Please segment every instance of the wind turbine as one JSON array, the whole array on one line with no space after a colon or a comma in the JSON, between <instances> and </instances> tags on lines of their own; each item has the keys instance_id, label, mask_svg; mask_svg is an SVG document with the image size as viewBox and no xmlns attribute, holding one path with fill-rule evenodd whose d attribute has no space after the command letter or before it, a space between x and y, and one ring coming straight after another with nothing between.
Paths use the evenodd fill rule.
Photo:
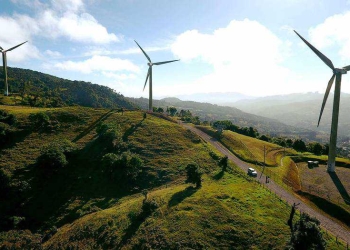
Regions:
<instances>
[{"instance_id":1,"label":"wind turbine","mask_svg":"<svg viewBox=\"0 0 350 250\"><path fill-rule=\"evenodd\" d=\"M4 82L5 84L5 95L8 96L8 90L7 73L7 58L6 53L13 50L14 49L22 45L28 41L26 41L13 47L9 49L5 50L0 46L0 52L2 53L3 65Z\"/></svg>"},{"instance_id":2,"label":"wind turbine","mask_svg":"<svg viewBox=\"0 0 350 250\"><path fill-rule=\"evenodd\" d=\"M342 74L346 74L350 69L350 65L346 66L342 68L335 68L331 60L329 59L319 51L294 30L294 31L306 44L310 48L328 67L332 69L333 73L332 77L329 81L324 97L321 109L317 127L319 125L324 108L331 88L335 77L335 85L333 105L332 120L330 139L328 161L328 167L327 172L335 172L335 166L336 148L337 136L338 124L339 110L341 87L341 82Z\"/></svg>"},{"instance_id":3,"label":"wind turbine","mask_svg":"<svg viewBox=\"0 0 350 250\"><path fill-rule=\"evenodd\" d=\"M152 63L151 59L150 58L137 42L134 40L135 42L141 50L149 62L148 63L149 68L148 71L145 83L143 90L145 89L147 83L148 77L149 79L149 111L152 112L152 66L155 65L159 65L174 62L180 60L175 60L167 61Z\"/></svg>"}]
</instances>

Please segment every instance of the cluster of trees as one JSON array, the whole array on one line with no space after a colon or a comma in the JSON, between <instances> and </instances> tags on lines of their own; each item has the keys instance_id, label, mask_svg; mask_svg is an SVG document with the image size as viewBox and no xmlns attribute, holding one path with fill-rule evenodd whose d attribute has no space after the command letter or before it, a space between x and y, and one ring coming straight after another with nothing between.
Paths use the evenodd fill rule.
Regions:
<instances>
[{"instance_id":1,"label":"cluster of trees","mask_svg":"<svg viewBox=\"0 0 350 250\"><path fill-rule=\"evenodd\" d=\"M160 107L156 108L158 107L153 107L153 112L164 113L165 111L168 115L173 116L177 115L177 109L173 106L167 106L165 110L163 109L165 108Z\"/></svg>"},{"instance_id":2,"label":"cluster of trees","mask_svg":"<svg viewBox=\"0 0 350 250\"><path fill-rule=\"evenodd\" d=\"M8 67L8 74L12 76L9 80L9 89L10 93L14 93L21 97L22 104L38 107L55 107L77 105L91 107L97 107L112 108L123 107L129 109L135 108L135 105L130 102L122 95L116 92L112 89L108 87L81 81L71 81L34 71L23 69ZM3 89L4 82L0 80L0 88ZM0 79L3 79L2 70L0 73Z\"/></svg>"},{"instance_id":3,"label":"cluster of trees","mask_svg":"<svg viewBox=\"0 0 350 250\"><path fill-rule=\"evenodd\" d=\"M316 155L328 154L329 147L328 144L323 145L317 142L310 142L307 144L301 139L294 139L279 137L271 137L267 135L260 135L257 129L250 127L240 127L236 125L232 124L232 122L228 120L224 120L222 121L217 121L212 124L214 128L223 127L224 129L232 131L241 134L269 142L279 145L283 147L289 147L301 152L310 152Z\"/></svg>"},{"instance_id":4,"label":"cluster of trees","mask_svg":"<svg viewBox=\"0 0 350 250\"><path fill-rule=\"evenodd\" d=\"M43 170L44 170L44 173L49 173L53 171L57 171L59 169L64 167L68 164L68 160L67 158L71 156L74 151L77 150L77 146L72 142L66 139L62 140L60 140L54 141L44 146L41 150L41 155L38 157L37 162L37 166Z\"/></svg>"}]
</instances>

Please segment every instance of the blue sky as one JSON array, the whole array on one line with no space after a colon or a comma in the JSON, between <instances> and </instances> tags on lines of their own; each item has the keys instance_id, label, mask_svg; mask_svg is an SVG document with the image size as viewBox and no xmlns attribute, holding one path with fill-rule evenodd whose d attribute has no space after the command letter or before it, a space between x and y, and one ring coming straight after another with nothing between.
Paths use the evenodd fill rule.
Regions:
<instances>
[{"instance_id":1,"label":"blue sky","mask_svg":"<svg viewBox=\"0 0 350 250\"><path fill-rule=\"evenodd\" d=\"M28 43L8 53L8 66L19 67L43 72L67 79L88 81L108 86L127 96L148 97L148 91L142 91L147 71L147 61L133 40L137 40L154 62L178 59L182 61L153 67L154 97L174 96L196 93L225 92L237 92L254 96L261 96L315 91L324 92L328 81L332 74L330 69L310 51L292 31L294 29L331 59L336 67L350 65L350 1L276 0L241 1L223 0L179 0L173 1L155 0L1 0L0 13L0 45L5 49L27 40ZM350 76L343 75L342 92L350 93Z\"/></svg>"}]
</instances>

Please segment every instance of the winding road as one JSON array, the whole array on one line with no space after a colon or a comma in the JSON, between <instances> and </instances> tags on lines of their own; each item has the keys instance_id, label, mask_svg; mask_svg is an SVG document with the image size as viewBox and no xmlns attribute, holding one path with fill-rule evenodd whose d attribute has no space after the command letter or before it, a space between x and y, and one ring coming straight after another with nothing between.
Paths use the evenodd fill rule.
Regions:
<instances>
[{"instance_id":1,"label":"winding road","mask_svg":"<svg viewBox=\"0 0 350 250\"><path fill-rule=\"evenodd\" d=\"M322 227L344 241L350 245L350 231L341 225L323 215L309 206L301 200L291 194L271 180L267 185L265 182L266 175L262 174L257 180L264 185L273 192L291 205L294 203L298 204L299 202L298 209L302 212L304 212L316 218L320 221ZM244 171L247 172L247 168L252 167L246 163L238 158L233 154L216 139L189 124L179 122L183 127L190 130L199 136L205 141L213 146L223 154L227 156L229 160L230 160ZM260 176L260 174L257 175Z\"/></svg>"}]
</instances>

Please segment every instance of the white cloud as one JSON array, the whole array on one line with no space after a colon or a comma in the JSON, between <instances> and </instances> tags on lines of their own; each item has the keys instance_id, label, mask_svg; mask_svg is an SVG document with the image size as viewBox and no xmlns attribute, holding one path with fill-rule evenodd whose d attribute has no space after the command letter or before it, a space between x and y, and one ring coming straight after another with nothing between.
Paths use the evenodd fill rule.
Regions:
<instances>
[{"instance_id":1,"label":"white cloud","mask_svg":"<svg viewBox=\"0 0 350 250\"><path fill-rule=\"evenodd\" d=\"M105 44L119 41L120 39L113 33L109 33L105 27L101 24L90 14L85 11L85 6L83 0L52 0L47 3L43 3L38 0L34 1L34 17L30 17L26 15L21 15L15 14L13 19L19 26L24 27L21 31L30 35L41 36L53 38L63 37L76 42L100 44ZM31 1L25 0L26 1L11 0L15 3L30 6Z\"/></svg>"},{"instance_id":2,"label":"white cloud","mask_svg":"<svg viewBox=\"0 0 350 250\"><path fill-rule=\"evenodd\" d=\"M121 80L136 79L136 75L134 74L118 74L111 72L102 72L103 75L109 78L111 78L117 80Z\"/></svg>"},{"instance_id":3,"label":"white cloud","mask_svg":"<svg viewBox=\"0 0 350 250\"><path fill-rule=\"evenodd\" d=\"M142 54L142 51L137 47L127 49L123 50L108 50L104 48L94 47L92 47L88 52L84 53L84 56L103 55L123 55L138 54ZM142 48L146 51L147 55L149 52L161 51L168 50L171 48L168 46L164 46L166 47L148 47Z\"/></svg>"},{"instance_id":4,"label":"white cloud","mask_svg":"<svg viewBox=\"0 0 350 250\"><path fill-rule=\"evenodd\" d=\"M293 74L286 68L280 65L289 55L290 42L281 40L269 30L258 22L246 19L242 21L231 21L227 27L217 29L211 34L203 34L196 30L187 31L177 36L175 41L171 46L173 53L183 61L192 62L196 60L200 60L211 65L214 71L190 84L186 91L198 91L199 88L204 92L226 92L230 91L239 92L251 95L269 95L281 93L286 93L291 90L290 80Z\"/></svg>"},{"instance_id":5,"label":"white cloud","mask_svg":"<svg viewBox=\"0 0 350 250\"><path fill-rule=\"evenodd\" d=\"M350 13L349 11L342 14L338 14L327 18L324 22L309 30L309 34L311 38L311 43L316 47L320 49L330 47L336 45L340 47L339 54L342 59L350 59L350 34L349 29L350 17Z\"/></svg>"},{"instance_id":6,"label":"white cloud","mask_svg":"<svg viewBox=\"0 0 350 250\"><path fill-rule=\"evenodd\" d=\"M29 33L26 26L21 26L13 17L0 17L0 27L6 27L7 32L0 32L0 46L5 50L24 42L29 40L29 42L9 52L8 53L8 64L10 65L11 62L19 62L27 59L34 58L39 58L40 54L39 50L30 42L31 36L30 31ZM30 26L30 20L24 17L18 16L19 20L22 20L28 23L26 24Z\"/></svg>"},{"instance_id":7,"label":"white cloud","mask_svg":"<svg viewBox=\"0 0 350 250\"><path fill-rule=\"evenodd\" d=\"M60 52L56 51L46 50L45 53L47 55L50 57L57 58L57 57L61 57L62 56Z\"/></svg>"},{"instance_id":8,"label":"white cloud","mask_svg":"<svg viewBox=\"0 0 350 250\"><path fill-rule=\"evenodd\" d=\"M118 59L120 58L112 58L104 56L93 56L92 58L82 61L75 62L73 61L67 61L55 64L54 67L62 70L82 72L82 73L101 72L111 72L122 71L139 72L139 67L134 64L128 60Z\"/></svg>"}]
</instances>

